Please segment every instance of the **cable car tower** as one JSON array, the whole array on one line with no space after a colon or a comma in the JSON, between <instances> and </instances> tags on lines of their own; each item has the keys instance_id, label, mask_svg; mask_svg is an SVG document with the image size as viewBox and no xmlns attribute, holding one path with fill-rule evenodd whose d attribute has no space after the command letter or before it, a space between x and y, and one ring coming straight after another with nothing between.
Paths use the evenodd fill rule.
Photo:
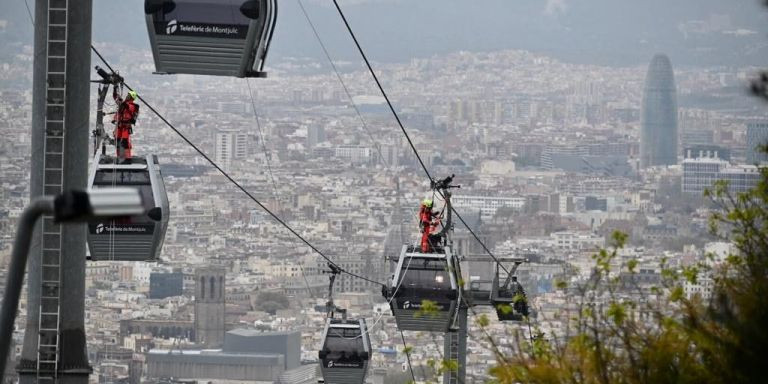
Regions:
<instances>
[{"instance_id":1,"label":"cable car tower","mask_svg":"<svg viewBox=\"0 0 768 384\"><path fill-rule=\"evenodd\" d=\"M324 384L364 384L371 354L371 345L367 326L364 318L356 319L347 319L347 310L336 306L333 301L333 287L336 277L343 271L337 266L329 262L329 299L326 305L327 311L327 317L322 339L324 344L318 354L320 361ZM334 318L337 313L341 315L341 319Z\"/></svg>"},{"instance_id":2,"label":"cable car tower","mask_svg":"<svg viewBox=\"0 0 768 384\"><path fill-rule=\"evenodd\" d=\"M458 362L458 370L444 372L443 384L466 384L467 317L469 308L475 306L493 306L496 310L500 321L522 321L528 314L528 305L524 290L517 280L515 274L518 266L526 260L514 258L502 259L514 263L514 268L507 270L502 266L501 261L497 260L494 278L490 280L468 284L462 275L461 263L465 261L484 261L488 260L463 257L452 252L451 235L453 231L451 195L450 189L461 187L452 183L454 175L431 183L433 194L443 196L445 205L439 214L429 212L420 214L424 233L421 246L404 245L396 262L392 278L381 291L389 303L398 327L402 330L436 332L444 333L444 358ZM431 224L423 224L433 216L437 216L436 226L442 226L441 230L434 234L430 232ZM446 222L442 223L442 216L446 215Z\"/></svg>"}]
</instances>

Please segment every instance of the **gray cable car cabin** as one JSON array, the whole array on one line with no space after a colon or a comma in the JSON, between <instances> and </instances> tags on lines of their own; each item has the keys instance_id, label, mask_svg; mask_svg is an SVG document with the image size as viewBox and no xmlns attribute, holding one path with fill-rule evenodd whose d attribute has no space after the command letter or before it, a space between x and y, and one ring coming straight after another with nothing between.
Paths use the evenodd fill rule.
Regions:
<instances>
[{"instance_id":1,"label":"gray cable car cabin","mask_svg":"<svg viewBox=\"0 0 768 384\"><path fill-rule=\"evenodd\" d=\"M399 329L413 331L447 332L455 328L455 323L461 298L461 289L458 284L461 275L460 270L448 246L438 248L432 253L422 253L418 247L412 247L404 245L400 254L393 277L386 288L385 296L390 302L390 306ZM423 306L427 301L434 303L434 306Z\"/></svg>"},{"instance_id":2,"label":"gray cable car cabin","mask_svg":"<svg viewBox=\"0 0 768 384\"><path fill-rule=\"evenodd\" d=\"M490 301L497 313L497 316L500 321L522 321L524 317L529 315L529 309L526 294L521 284L517 281L517 277L514 274L518 264L508 274L503 282L500 279L500 272L499 264L495 267L496 271L491 289L491 294Z\"/></svg>"},{"instance_id":3,"label":"gray cable car cabin","mask_svg":"<svg viewBox=\"0 0 768 384\"><path fill-rule=\"evenodd\" d=\"M370 340L366 324L364 319L354 320L347 320L328 318L323 335L323 346L319 353L322 374L325 384L364 384L371 355L371 349Z\"/></svg>"},{"instance_id":4,"label":"gray cable car cabin","mask_svg":"<svg viewBox=\"0 0 768 384\"><path fill-rule=\"evenodd\" d=\"M192 74L242 77L267 77L263 68L276 22L277 10L277 0L145 0L144 7L149 38L157 73L172 74Z\"/></svg>"},{"instance_id":5,"label":"gray cable car cabin","mask_svg":"<svg viewBox=\"0 0 768 384\"><path fill-rule=\"evenodd\" d=\"M89 188L94 189L112 187L133 187L139 189L147 214L114 220L94 221L88 223L87 241L91 260L142 261L158 261L168 225L169 204L157 157L153 155L144 157L134 156L130 164L118 164L112 156L96 155L89 178Z\"/></svg>"}]
</instances>

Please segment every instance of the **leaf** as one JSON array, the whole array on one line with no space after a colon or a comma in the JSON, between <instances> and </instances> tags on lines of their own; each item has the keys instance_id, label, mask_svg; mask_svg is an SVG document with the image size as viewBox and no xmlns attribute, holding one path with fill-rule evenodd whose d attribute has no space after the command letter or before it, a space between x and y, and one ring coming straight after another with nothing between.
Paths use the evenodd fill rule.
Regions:
<instances>
[{"instance_id":1,"label":"leaf","mask_svg":"<svg viewBox=\"0 0 768 384\"><path fill-rule=\"evenodd\" d=\"M490 323L490 321L487 315L485 314L481 314L476 320L479 327L483 328L487 327Z\"/></svg>"},{"instance_id":2,"label":"leaf","mask_svg":"<svg viewBox=\"0 0 768 384\"><path fill-rule=\"evenodd\" d=\"M611 303L606 313L614 322L615 324L619 325L623 323L626 318L626 310L624 305L619 303Z\"/></svg>"},{"instance_id":3,"label":"leaf","mask_svg":"<svg viewBox=\"0 0 768 384\"><path fill-rule=\"evenodd\" d=\"M699 269L694 266L690 266L692 267L687 267L683 269L682 274L685 279L691 284L696 284L699 271L697 270Z\"/></svg>"},{"instance_id":4,"label":"leaf","mask_svg":"<svg viewBox=\"0 0 768 384\"><path fill-rule=\"evenodd\" d=\"M671 290L669 297L669 300L673 302L678 302L682 300L684 296L684 291L682 287L681 286L677 286Z\"/></svg>"},{"instance_id":5,"label":"leaf","mask_svg":"<svg viewBox=\"0 0 768 384\"><path fill-rule=\"evenodd\" d=\"M638 263L637 259L630 259L627 263L627 267L629 271L633 273L635 272L635 268L637 267Z\"/></svg>"}]
</instances>

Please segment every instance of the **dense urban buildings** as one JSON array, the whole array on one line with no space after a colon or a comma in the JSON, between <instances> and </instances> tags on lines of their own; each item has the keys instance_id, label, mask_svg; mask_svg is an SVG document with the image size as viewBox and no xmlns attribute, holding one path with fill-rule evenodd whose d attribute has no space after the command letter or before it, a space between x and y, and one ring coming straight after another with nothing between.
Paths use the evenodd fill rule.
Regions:
<instances>
[{"instance_id":1,"label":"dense urban buildings","mask_svg":"<svg viewBox=\"0 0 768 384\"><path fill-rule=\"evenodd\" d=\"M621 259L638 261L638 283L647 291L662 278L660 265L692 266L725 247L706 231L712 207L699 196L717 180L728 180L734 192L753 186L758 170L749 160L750 129L768 121L768 108L743 96L754 66L678 66L673 74L668 60L657 59L649 72L645 62L622 66L575 63L520 49L483 52L456 52L375 66L414 144L434 178L455 174L454 202L466 223L496 257L525 257L517 275L537 312L531 324L550 335L564 335L567 323L562 314L574 296L557 289L557 281L586 282L598 248L609 244L616 229L628 235ZM328 263L288 232L192 150L147 109L143 109L132 140L136 154L157 153L164 175L171 211L160 263L89 261L86 268L86 332L93 382L166 383L170 381L315 383L329 284ZM152 63L147 51L110 44L102 50L149 102L255 197L341 267L373 282L344 275L335 280L334 303L369 322L372 347L370 382L403 384L410 380L404 345L378 283L391 277L393 258L419 238L418 207L423 198L434 198L424 172L365 71L348 63L338 66L349 92L361 106L361 121L334 73L313 59L291 57L269 62L270 77L251 80L260 126L256 121L244 79L151 75ZM29 198L31 47L20 46L0 61L0 129L12 139L0 141L0 276L4 275L15 225ZM505 354L518 353L511 334L522 327L497 322L493 308L475 308L491 320L483 331L470 316L468 382L486 382L496 357L484 340L487 331ZM467 284L488 282L495 276L495 263L462 223L456 221L453 249L472 260L463 270ZM405 332L412 365L423 368L442 353L442 336ZM663 131L661 148L643 145L646 122ZM670 122L676 87L680 128L644 117L650 111ZM23 302L15 335L15 355L19 354L28 309ZM686 295L708 295L709 283L704 279L686 288ZM664 155L677 135L682 140Z\"/></svg>"},{"instance_id":2,"label":"dense urban buildings","mask_svg":"<svg viewBox=\"0 0 768 384\"><path fill-rule=\"evenodd\" d=\"M674 73L670 59L666 55L660 54L653 57L648 68L643 93L641 119L640 164L642 168L660 165L672 165L677 164L678 142L678 116L677 93Z\"/></svg>"}]
</instances>

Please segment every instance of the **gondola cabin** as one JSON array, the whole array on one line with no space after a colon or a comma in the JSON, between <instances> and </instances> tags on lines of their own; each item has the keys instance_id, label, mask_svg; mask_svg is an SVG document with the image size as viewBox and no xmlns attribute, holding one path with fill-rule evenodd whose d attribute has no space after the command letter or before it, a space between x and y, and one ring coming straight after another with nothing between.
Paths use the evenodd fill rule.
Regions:
<instances>
[{"instance_id":1,"label":"gondola cabin","mask_svg":"<svg viewBox=\"0 0 768 384\"><path fill-rule=\"evenodd\" d=\"M529 309L526 295L522 286L517 280L516 276L512 275L504 276L505 280L500 280L500 272L499 264L497 264L492 287L490 301L493 306L496 310L499 321L522 321L524 317L529 315Z\"/></svg>"},{"instance_id":2,"label":"gondola cabin","mask_svg":"<svg viewBox=\"0 0 768 384\"><path fill-rule=\"evenodd\" d=\"M443 247L434 253L423 253L417 248L405 245L402 249L392 279L389 283L387 295L390 302L390 306L399 329L413 331L446 332L454 328L458 308L461 298L461 290L458 284L461 274L449 247Z\"/></svg>"},{"instance_id":3,"label":"gondola cabin","mask_svg":"<svg viewBox=\"0 0 768 384\"><path fill-rule=\"evenodd\" d=\"M277 0L145 0L144 7L149 38L157 72L168 74L192 74L246 77L266 77L263 68L276 21L277 9Z\"/></svg>"},{"instance_id":4,"label":"gondola cabin","mask_svg":"<svg viewBox=\"0 0 768 384\"><path fill-rule=\"evenodd\" d=\"M323 338L323 345L319 355L324 382L328 384L363 384L368 369L371 352L370 340L366 324L364 319L354 320L345 320L328 318L326 322Z\"/></svg>"},{"instance_id":5,"label":"gondola cabin","mask_svg":"<svg viewBox=\"0 0 768 384\"><path fill-rule=\"evenodd\" d=\"M134 156L130 164L118 164L112 156L96 156L89 177L89 188L130 187L138 189L148 214L113 220L95 221L88 223L87 241L91 260L142 261L158 261L168 225L169 204L157 157L153 155L145 157Z\"/></svg>"}]
</instances>

